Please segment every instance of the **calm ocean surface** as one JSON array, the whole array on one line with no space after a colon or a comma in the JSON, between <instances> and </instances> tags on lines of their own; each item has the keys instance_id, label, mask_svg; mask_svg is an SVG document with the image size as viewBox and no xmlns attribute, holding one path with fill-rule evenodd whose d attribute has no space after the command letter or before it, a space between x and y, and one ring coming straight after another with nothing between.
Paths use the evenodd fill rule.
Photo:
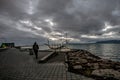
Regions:
<instances>
[{"instance_id":1,"label":"calm ocean surface","mask_svg":"<svg viewBox=\"0 0 120 80\"><path fill-rule=\"evenodd\" d=\"M92 53L105 59L110 59L114 61L119 61L120 63L120 44L78 44L76 45L69 45L69 48L79 49L83 49L88 51Z\"/></svg>"}]
</instances>

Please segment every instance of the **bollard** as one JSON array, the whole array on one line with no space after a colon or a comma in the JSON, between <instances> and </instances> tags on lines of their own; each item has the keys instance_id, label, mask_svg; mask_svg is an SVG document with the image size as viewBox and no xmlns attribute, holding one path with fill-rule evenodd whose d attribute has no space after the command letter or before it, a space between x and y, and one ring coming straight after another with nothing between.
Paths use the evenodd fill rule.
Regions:
<instances>
[{"instance_id":1,"label":"bollard","mask_svg":"<svg viewBox=\"0 0 120 80\"><path fill-rule=\"evenodd\" d=\"M32 55L33 55L33 49L29 49L29 54Z\"/></svg>"}]
</instances>

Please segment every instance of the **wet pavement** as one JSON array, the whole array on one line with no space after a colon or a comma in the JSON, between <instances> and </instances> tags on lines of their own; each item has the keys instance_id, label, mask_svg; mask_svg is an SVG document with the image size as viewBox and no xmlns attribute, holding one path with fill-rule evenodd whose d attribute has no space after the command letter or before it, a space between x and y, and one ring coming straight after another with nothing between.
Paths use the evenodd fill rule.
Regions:
<instances>
[{"instance_id":1,"label":"wet pavement","mask_svg":"<svg viewBox=\"0 0 120 80\"><path fill-rule=\"evenodd\" d=\"M60 55L60 53L56 56L51 58L48 62L39 64L36 62L34 54L33 56L29 55L29 52L22 52L18 50L13 48L14 49L10 49L0 52L0 80L93 80L93 79L85 77L85 76L80 75L72 73L67 71L64 63L64 55L62 52ZM39 52L39 58L41 58L46 55L50 53L48 52Z\"/></svg>"}]
</instances>

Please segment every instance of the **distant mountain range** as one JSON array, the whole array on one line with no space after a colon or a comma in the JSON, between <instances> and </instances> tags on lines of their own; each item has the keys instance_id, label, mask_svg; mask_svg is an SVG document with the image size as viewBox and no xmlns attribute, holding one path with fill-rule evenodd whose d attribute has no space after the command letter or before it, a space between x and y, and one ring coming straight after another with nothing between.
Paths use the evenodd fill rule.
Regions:
<instances>
[{"instance_id":1,"label":"distant mountain range","mask_svg":"<svg viewBox=\"0 0 120 80\"><path fill-rule=\"evenodd\" d=\"M108 44L107 43L109 44L113 43L114 44L120 44L120 40L106 40L104 41L99 41L91 43L70 43L68 44L73 45L86 44L91 44L102 43L100 44L104 43Z\"/></svg>"},{"instance_id":2,"label":"distant mountain range","mask_svg":"<svg viewBox=\"0 0 120 80\"><path fill-rule=\"evenodd\" d=\"M104 41L99 41L95 43L117 43L115 44L120 43L120 40L108 40Z\"/></svg>"}]
</instances>

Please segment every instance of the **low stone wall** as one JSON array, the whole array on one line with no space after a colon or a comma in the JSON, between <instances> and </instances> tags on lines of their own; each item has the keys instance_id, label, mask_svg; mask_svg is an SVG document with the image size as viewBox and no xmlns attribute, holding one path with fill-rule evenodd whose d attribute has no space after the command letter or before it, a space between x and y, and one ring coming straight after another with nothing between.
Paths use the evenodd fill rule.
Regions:
<instances>
[{"instance_id":1,"label":"low stone wall","mask_svg":"<svg viewBox=\"0 0 120 80\"><path fill-rule=\"evenodd\" d=\"M95 78L96 79L109 80L107 79L114 80L119 80L120 78L120 74L119 76L120 72L120 62L115 62L110 60L99 58L101 57L96 56L89 52L85 50L73 50L73 51L66 53L66 62L68 66L68 70L73 72L82 74L86 76Z\"/></svg>"},{"instance_id":2,"label":"low stone wall","mask_svg":"<svg viewBox=\"0 0 120 80\"><path fill-rule=\"evenodd\" d=\"M52 57L57 55L59 53L54 52L50 52L50 53L42 58L37 62L42 63L43 63L47 61Z\"/></svg>"}]
</instances>

